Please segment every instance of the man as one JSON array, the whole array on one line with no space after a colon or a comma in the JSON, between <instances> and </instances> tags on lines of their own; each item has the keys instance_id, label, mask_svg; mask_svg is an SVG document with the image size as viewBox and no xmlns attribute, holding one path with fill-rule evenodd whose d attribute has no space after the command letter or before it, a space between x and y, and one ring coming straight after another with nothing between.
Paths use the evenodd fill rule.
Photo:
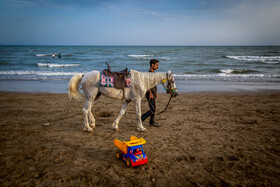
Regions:
<instances>
[{"instance_id":1,"label":"man","mask_svg":"<svg viewBox=\"0 0 280 187\"><path fill-rule=\"evenodd\" d=\"M145 113L141 116L141 120L143 121L150 116L150 126L159 127L161 126L155 122L155 116L156 104L156 100L158 96L157 91L157 86L156 86L146 92L146 99L147 99L149 104L150 110ZM150 68L148 72L154 72L158 69L159 65L159 61L155 59L151 59L153 60L150 60Z\"/></svg>"}]
</instances>

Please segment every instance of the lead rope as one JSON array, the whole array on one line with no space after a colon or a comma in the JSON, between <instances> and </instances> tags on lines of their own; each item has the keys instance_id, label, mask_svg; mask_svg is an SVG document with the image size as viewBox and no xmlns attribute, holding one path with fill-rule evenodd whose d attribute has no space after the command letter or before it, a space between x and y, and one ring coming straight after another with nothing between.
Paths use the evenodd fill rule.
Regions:
<instances>
[{"instance_id":1,"label":"lead rope","mask_svg":"<svg viewBox=\"0 0 280 187\"><path fill-rule=\"evenodd\" d=\"M166 111L168 107L173 96L170 96L168 103L164 110L156 114L157 115L161 114ZM150 105L152 106L153 110L155 110L156 112L156 110L152 104L151 105L150 99L148 100ZM151 112L154 114L154 113L152 110Z\"/></svg>"}]
</instances>

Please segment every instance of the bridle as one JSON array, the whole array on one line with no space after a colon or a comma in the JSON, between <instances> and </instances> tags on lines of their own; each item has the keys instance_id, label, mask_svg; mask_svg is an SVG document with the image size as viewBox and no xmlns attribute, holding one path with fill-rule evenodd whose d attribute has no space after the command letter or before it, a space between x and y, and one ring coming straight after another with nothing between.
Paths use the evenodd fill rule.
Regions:
<instances>
[{"instance_id":1,"label":"bridle","mask_svg":"<svg viewBox=\"0 0 280 187\"><path fill-rule=\"evenodd\" d=\"M166 93L171 95L170 96L170 97L167 105L164 110L156 114L158 115L166 111L169 105L172 98L176 96L175 93L175 92L177 89L178 88L174 88L172 87L172 83L176 82L173 80L172 79L172 72L171 74L171 78L170 80L167 72L166 75L167 78L162 81L162 83L166 83L164 82L168 81L167 87L164 89L166 89ZM155 111L156 111L156 110L151 103L150 100L148 100L150 104L150 106L152 106ZM153 111L152 112L153 114Z\"/></svg>"},{"instance_id":2,"label":"bridle","mask_svg":"<svg viewBox=\"0 0 280 187\"><path fill-rule=\"evenodd\" d=\"M162 83L166 83L164 82L168 81L167 86L165 89L166 89L166 93L171 95L171 97L174 97L175 96L175 92L177 89L178 88L173 88L172 85L172 83L176 82L172 79L172 72L171 74L170 78L171 76L170 80L167 72L166 74L166 77L168 78L164 79Z\"/></svg>"}]
</instances>

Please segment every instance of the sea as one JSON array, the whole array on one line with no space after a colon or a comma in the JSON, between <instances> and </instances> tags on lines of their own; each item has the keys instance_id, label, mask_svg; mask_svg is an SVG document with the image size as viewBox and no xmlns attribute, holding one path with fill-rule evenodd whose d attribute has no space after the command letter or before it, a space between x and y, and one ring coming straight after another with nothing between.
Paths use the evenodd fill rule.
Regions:
<instances>
[{"instance_id":1,"label":"sea","mask_svg":"<svg viewBox=\"0 0 280 187\"><path fill-rule=\"evenodd\" d=\"M250 92L273 91L280 92L280 46L44 46L2 45L0 48L0 91L11 92L37 92L60 93L68 93L68 83L71 77L76 74L89 72L93 70L97 70L101 71L107 67L106 62L110 64L111 68L116 71L126 68L143 72L147 72L149 68L149 60L156 59L160 60L158 72L166 72L170 69L173 73L179 92L236 92L245 91ZM158 86L160 93L164 91L162 86Z\"/></svg>"}]
</instances>

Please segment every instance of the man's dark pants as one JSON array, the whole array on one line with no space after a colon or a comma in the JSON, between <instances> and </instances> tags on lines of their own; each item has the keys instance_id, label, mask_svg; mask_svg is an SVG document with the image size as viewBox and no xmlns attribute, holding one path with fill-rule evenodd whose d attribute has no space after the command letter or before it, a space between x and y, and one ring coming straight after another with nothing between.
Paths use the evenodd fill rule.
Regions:
<instances>
[{"instance_id":1,"label":"man's dark pants","mask_svg":"<svg viewBox=\"0 0 280 187\"><path fill-rule=\"evenodd\" d=\"M151 99L146 97L149 103L150 110L145 113L141 116L141 120L143 121L150 116L150 123L152 126L155 122L155 114L156 104L156 100L155 98ZM150 99L150 103L149 101Z\"/></svg>"}]
</instances>

